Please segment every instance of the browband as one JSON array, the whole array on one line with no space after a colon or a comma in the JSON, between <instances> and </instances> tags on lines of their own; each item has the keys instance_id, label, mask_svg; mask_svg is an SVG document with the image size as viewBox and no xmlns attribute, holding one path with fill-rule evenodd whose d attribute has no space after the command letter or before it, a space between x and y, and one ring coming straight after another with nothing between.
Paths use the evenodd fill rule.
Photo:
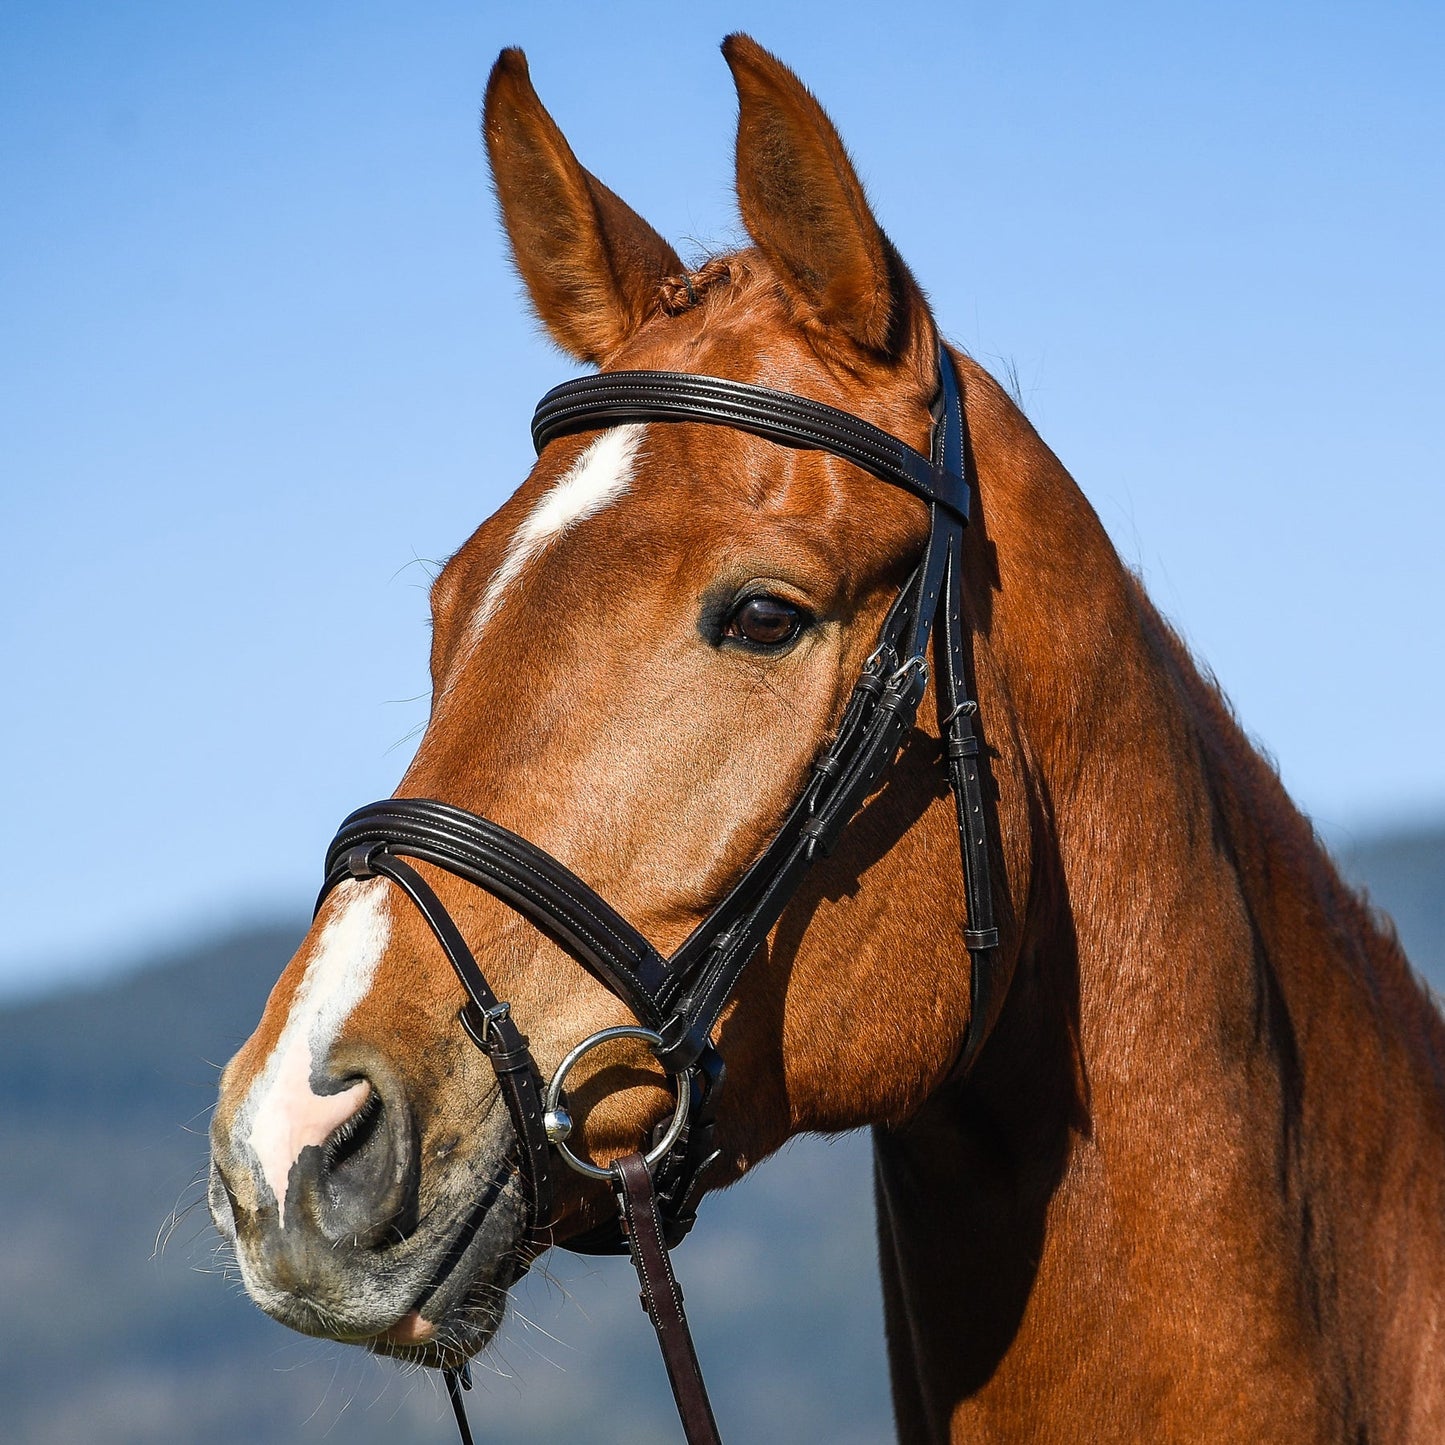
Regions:
<instances>
[{"instance_id":1,"label":"browband","mask_svg":"<svg viewBox=\"0 0 1445 1445\"><path fill-rule=\"evenodd\" d=\"M785 445L832 452L885 481L902 487L928 502L939 504L966 525L969 514L969 493L959 467L950 471L880 428L827 404L765 387L709 376L661 371L613 371L580 377L553 388L539 401L532 423L532 438L538 455L551 439L618 424L663 421L690 421L741 429Z\"/></svg>"}]
</instances>

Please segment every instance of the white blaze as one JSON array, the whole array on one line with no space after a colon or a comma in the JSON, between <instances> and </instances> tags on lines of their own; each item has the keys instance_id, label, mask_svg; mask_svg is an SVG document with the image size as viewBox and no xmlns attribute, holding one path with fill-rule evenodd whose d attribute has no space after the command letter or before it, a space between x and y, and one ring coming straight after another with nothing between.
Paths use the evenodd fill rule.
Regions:
<instances>
[{"instance_id":1,"label":"white blaze","mask_svg":"<svg viewBox=\"0 0 1445 1445\"><path fill-rule=\"evenodd\" d=\"M312 1088L312 1072L323 1067L347 1018L369 990L392 931L385 879L349 883L333 899L331 916L323 928L275 1048L251 1088L235 1125L235 1138L245 1138L278 1205L283 1227L288 1176L303 1148L321 1144L365 1102L370 1088L364 1080L339 1093L317 1095Z\"/></svg>"},{"instance_id":2,"label":"white blaze","mask_svg":"<svg viewBox=\"0 0 1445 1445\"><path fill-rule=\"evenodd\" d=\"M627 424L610 429L597 438L582 453L566 474L545 494L515 532L505 559L494 575L473 619L472 637L478 637L499 608L507 589L554 538L571 526L601 510L628 490L633 475L634 463L646 428L641 424Z\"/></svg>"}]
</instances>

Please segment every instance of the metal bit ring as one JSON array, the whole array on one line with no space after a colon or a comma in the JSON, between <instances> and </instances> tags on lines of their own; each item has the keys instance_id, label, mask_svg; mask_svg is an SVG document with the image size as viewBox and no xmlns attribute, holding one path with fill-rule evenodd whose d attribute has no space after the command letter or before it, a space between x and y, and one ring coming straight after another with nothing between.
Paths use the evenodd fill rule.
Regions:
<instances>
[{"instance_id":1,"label":"metal bit ring","mask_svg":"<svg viewBox=\"0 0 1445 1445\"><path fill-rule=\"evenodd\" d=\"M625 1025L606 1028L584 1039L564 1057L547 1086L544 1103L544 1127L549 1140L571 1168L589 1178L608 1180L612 1178L612 1171L579 1157L566 1143L574 1128L570 1113L562 1106L563 1088L567 1074L587 1051L618 1038L636 1038L644 1041L654 1048L660 1047L663 1041L658 1033L637 1025ZM650 1171L671 1151L687 1123L691 1105L692 1068L672 1076L676 1094L676 1103L672 1117L662 1138L644 1157Z\"/></svg>"}]
</instances>

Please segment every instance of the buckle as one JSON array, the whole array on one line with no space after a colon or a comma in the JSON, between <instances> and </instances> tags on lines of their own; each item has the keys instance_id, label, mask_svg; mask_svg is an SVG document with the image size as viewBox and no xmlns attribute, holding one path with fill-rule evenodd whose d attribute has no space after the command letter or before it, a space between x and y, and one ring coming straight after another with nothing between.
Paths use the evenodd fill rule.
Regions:
<instances>
[{"instance_id":1,"label":"buckle","mask_svg":"<svg viewBox=\"0 0 1445 1445\"><path fill-rule=\"evenodd\" d=\"M977 701L970 699L965 699L947 713L941 720L941 727L947 727L961 717L972 717L977 716L979 709Z\"/></svg>"},{"instance_id":2,"label":"buckle","mask_svg":"<svg viewBox=\"0 0 1445 1445\"><path fill-rule=\"evenodd\" d=\"M924 656L916 654L907 659L893 671L887 682L889 689L900 690L911 674L916 672L921 680L920 687L926 687L929 675L928 663Z\"/></svg>"},{"instance_id":3,"label":"buckle","mask_svg":"<svg viewBox=\"0 0 1445 1445\"><path fill-rule=\"evenodd\" d=\"M476 1046L489 1056L505 1042L498 1034L498 1025L510 1019L510 1002L501 1001L486 1009L479 1008L470 998L458 1012L458 1021Z\"/></svg>"},{"instance_id":4,"label":"buckle","mask_svg":"<svg viewBox=\"0 0 1445 1445\"><path fill-rule=\"evenodd\" d=\"M896 652L892 645L886 642L880 642L864 663L862 671L865 674L882 674L885 670L886 665L896 658Z\"/></svg>"}]
</instances>

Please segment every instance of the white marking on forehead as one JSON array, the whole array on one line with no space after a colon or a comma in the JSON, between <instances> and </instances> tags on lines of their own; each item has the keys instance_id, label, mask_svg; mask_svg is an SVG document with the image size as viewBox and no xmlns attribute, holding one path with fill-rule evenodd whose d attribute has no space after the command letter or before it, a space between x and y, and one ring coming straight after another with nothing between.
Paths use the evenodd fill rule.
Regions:
<instances>
[{"instance_id":1,"label":"white marking on forehead","mask_svg":"<svg viewBox=\"0 0 1445 1445\"><path fill-rule=\"evenodd\" d=\"M587 447L564 476L543 496L512 537L507 555L493 577L472 621L472 639L478 637L498 610L507 589L552 540L573 525L598 512L628 490L634 471L634 463L646 429L643 424L627 424L607 430Z\"/></svg>"},{"instance_id":2,"label":"white marking on forehead","mask_svg":"<svg viewBox=\"0 0 1445 1445\"><path fill-rule=\"evenodd\" d=\"M273 1052L251 1087L233 1128L233 1137L246 1140L275 1199L283 1227L287 1180L302 1148L321 1144L360 1108L370 1090L364 1080L339 1093L316 1095L311 1084L313 1072L324 1065L347 1018L369 991L391 933L387 882L379 878L347 885L322 930Z\"/></svg>"}]
</instances>

